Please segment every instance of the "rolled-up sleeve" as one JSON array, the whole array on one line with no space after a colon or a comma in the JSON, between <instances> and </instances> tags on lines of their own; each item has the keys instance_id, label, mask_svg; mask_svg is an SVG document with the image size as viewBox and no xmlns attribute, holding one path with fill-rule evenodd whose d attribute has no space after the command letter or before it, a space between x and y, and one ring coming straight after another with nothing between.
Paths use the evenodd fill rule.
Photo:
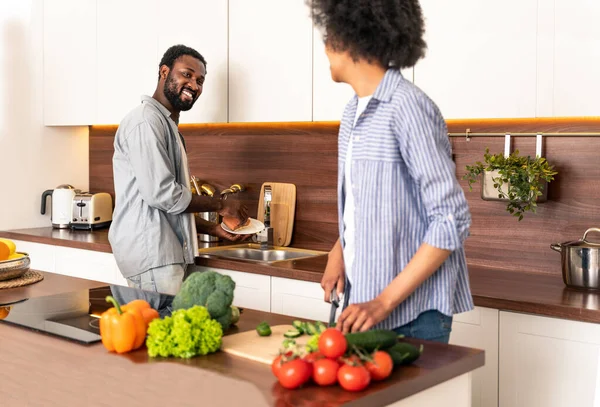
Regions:
<instances>
[{"instance_id":1,"label":"rolled-up sleeve","mask_svg":"<svg viewBox=\"0 0 600 407\"><path fill-rule=\"evenodd\" d=\"M400 107L402 111L396 115L395 128L403 158L411 175L419 189L427 217L428 225L424 238L425 243L438 248L452 251L461 247L468 236L471 220L469 209L464 193L457 180L446 125L441 114L435 105L426 96L414 95L408 96L414 99Z\"/></svg>"},{"instance_id":2,"label":"rolled-up sleeve","mask_svg":"<svg viewBox=\"0 0 600 407\"><path fill-rule=\"evenodd\" d=\"M164 133L159 123L153 123L149 121L144 121L131 130L127 136L125 143L130 164L143 200L150 206L172 214L182 213L189 205L192 198L191 191L183 185L177 182L172 169L173 165L170 160Z\"/></svg>"}]
</instances>

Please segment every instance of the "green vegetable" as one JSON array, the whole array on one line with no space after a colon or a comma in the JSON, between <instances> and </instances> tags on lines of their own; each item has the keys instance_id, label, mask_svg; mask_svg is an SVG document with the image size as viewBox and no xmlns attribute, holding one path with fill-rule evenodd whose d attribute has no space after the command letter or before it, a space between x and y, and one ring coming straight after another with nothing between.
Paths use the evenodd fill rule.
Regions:
<instances>
[{"instance_id":1,"label":"green vegetable","mask_svg":"<svg viewBox=\"0 0 600 407\"><path fill-rule=\"evenodd\" d=\"M371 352L377 349L381 349L382 350L390 347L397 343L397 339L398 335L393 331L380 329L381 330L372 330L364 332L349 333L345 335L348 345L353 345L368 352Z\"/></svg>"},{"instance_id":2,"label":"green vegetable","mask_svg":"<svg viewBox=\"0 0 600 407\"><path fill-rule=\"evenodd\" d=\"M313 323L309 322L306 322L305 331L308 335L313 335L318 332L316 327Z\"/></svg>"},{"instance_id":3,"label":"green vegetable","mask_svg":"<svg viewBox=\"0 0 600 407\"><path fill-rule=\"evenodd\" d=\"M284 333L284 337L289 338L296 338L302 335L302 332L301 332L297 330L290 329Z\"/></svg>"},{"instance_id":4,"label":"green vegetable","mask_svg":"<svg viewBox=\"0 0 600 407\"><path fill-rule=\"evenodd\" d=\"M256 328L256 330L260 337L261 336L270 336L272 332L270 327L268 323L264 322L261 322Z\"/></svg>"},{"instance_id":5,"label":"green vegetable","mask_svg":"<svg viewBox=\"0 0 600 407\"><path fill-rule=\"evenodd\" d=\"M308 341L307 342L306 347L308 348L309 352L313 352L318 351L318 344L321 333L317 333L313 335L312 335Z\"/></svg>"},{"instance_id":6,"label":"green vegetable","mask_svg":"<svg viewBox=\"0 0 600 407\"><path fill-rule=\"evenodd\" d=\"M183 283L180 290L176 295L172 304L174 310L187 309L197 305L206 307L211 317L220 323L224 331L228 329L233 320L232 310L231 306L233 301L235 283L229 276L218 273L214 271L192 273Z\"/></svg>"},{"instance_id":7,"label":"green vegetable","mask_svg":"<svg viewBox=\"0 0 600 407\"><path fill-rule=\"evenodd\" d=\"M305 325L306 324L301 321L297 320L294 320L292 324L296 329L298 331L301 333L304 333L305 331L304 329Z\"/></svg>"},{"instance_id":8,"label":"green vegetable","mask_svg":"<svg viewBox=\"0 0 600 407\"><path fill-rule=\"evenodd\" d=\"M319 321L318 320L315 324L316 326L317 332L320 333L324 332L327 328L327 327L323 322Z\"/></svg>"},{"instance_id":9,"label":"green vegetable","mask_svg":"<svg viewBox=\"0 0 600 407\"><path fill-rule=\"evenodd\" d=\"M182 358L189 358L199 355L204 355L215 352L221 347L223 332L221 325L210 317L208 310L201 306L194 306L186 310L182 309L174 311L171 316L151 321L148 327L146 343L149 356L154 357L158 356L167 357L172 356Z\"/></svg>"},{"instance_id":10,"label":"green vegetable","mask_svg":"<svg viewBox=\"0 0 600 407\"><path fill-rule=\"evenodd\" d=\"M231 313L232 317L231 324L235 324L239 321L240 317L240 312L239 308L233 305L231 307L232 312Z\"/></svg>"},{"instance_id":11,"label":"green vegetable","mask_svg":"<svg viewBox=\"0 0 600 407\"><path fill-rule=\"evenodd\" d=\"M418 349L411 344L404 342L399 342L395 344L395 345L383 350L390 355L393 361L394 365L410 364L415 361L419 358L423 351L423 345Z\"/></svg>"}]
</instances>

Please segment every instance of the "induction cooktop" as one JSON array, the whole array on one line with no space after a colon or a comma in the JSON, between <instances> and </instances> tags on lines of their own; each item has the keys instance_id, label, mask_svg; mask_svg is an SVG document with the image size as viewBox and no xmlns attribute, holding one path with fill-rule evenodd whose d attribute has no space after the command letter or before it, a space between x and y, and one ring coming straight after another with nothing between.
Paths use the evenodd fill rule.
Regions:
<instances>
[{"instance_id":1,"label":"induction cooktop","mask_svg":"<svg viewBox=\"0 0 600 407\"><path fill-rule=\"evenodd\" d=\"M162 317L170 314L171 310L170 305L174 296L134 289L129 287L109 285L97 288L74 291L58 294L25 299L10 304L0 304L0 306L10 306L9 315L4 319L0 323L16 326L43 334L57 337L84 345L90 345L101 341L99 326L99 318L102 312L113 306L106 302L106 296L111 295L122 304L126 303L134 299L145 299L157 310Z\"/></svg>"}]
</instances>

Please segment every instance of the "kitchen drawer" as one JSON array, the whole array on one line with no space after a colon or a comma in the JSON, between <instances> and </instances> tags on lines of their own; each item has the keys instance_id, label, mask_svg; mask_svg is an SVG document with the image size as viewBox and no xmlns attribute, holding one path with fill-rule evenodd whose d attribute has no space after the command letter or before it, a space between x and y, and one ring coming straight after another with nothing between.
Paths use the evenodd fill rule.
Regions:
<instances>
[{"instance_id":1,"label":"kitchen drawer","mask_svg":"<svg viewBox=\"0 0 600 407\"><path fill-rule=\"evenodd\" d=\"M55 272L55 246L51 245L11 239L16 245L16 250L20 252L25 252L29 254L31 261L31 268L40 271Z\"/></svg>"},{"instance_id":2,"label":"kitchen drawer","mask_svg":"<svg viewBox=\"0 0 600 407\"><path fill-rule=\"evenodd\" d=\"M302 281L291 279L275 277L271 277L271 312L306 319L328 322L331 307L329 303L325 302L323 291L319 283Z\"/></svg>"}]
</instances>

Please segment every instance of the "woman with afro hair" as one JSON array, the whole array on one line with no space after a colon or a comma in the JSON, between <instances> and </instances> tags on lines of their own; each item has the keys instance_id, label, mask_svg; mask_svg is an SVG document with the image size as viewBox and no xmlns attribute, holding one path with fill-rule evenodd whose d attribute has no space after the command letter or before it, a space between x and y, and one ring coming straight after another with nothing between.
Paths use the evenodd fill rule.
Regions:
<instances>
[{"instance_id":1,"label":"woman with afro hair","mask_svg":"<svg viewBox=\"0 0 600 407\"><path fill-rule=\"evenodd\" d=\"M356 93L346 106L340 125L338 143L338 194L339 238L330 252L326 269L321 284L328 302L333 290L344 295L344 307L336 326L344 332L366 331L372 328L392 329L405 336L448 343L453 315L473 309L464 246L471 222L468 204L457 179L445 122L439 108L423 91L402 76L400 69L413 67L425 54L424 23L418 0L309 0L313 22L322 31L332 79L350 85Z\"/></svg>"}]
</instances>

